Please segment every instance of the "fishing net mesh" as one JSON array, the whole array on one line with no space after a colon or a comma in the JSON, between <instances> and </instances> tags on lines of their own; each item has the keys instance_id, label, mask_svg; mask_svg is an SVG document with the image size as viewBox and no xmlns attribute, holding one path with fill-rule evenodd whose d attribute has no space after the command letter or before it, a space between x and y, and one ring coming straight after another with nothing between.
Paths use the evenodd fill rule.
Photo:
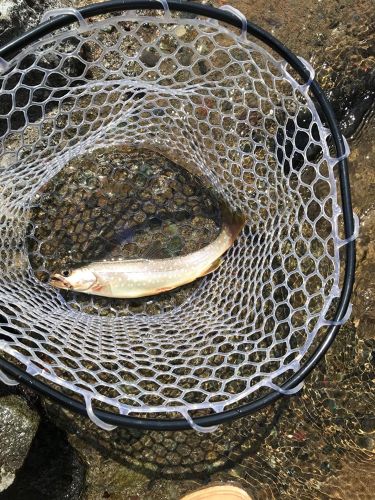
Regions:
<instances>
[{"instance_id":1,"label":"fishing net mesh","mask_svg":"<svg viewBox=\"0 0 375 500\"><path fill-rule=\"evenodd\" d=\"M339 220L341 212L337 199L336 163L327 144L330 131L324 128L308 92L308 86L295 78L287 64L262 46L220 24L197 18L154 16L145 13L108 17L45 37L15 56L1 77L0 138L1 155L0 174L0 304L1 320L0 353L25 367L28 372L85 400L91 419L93 407L103 406L121 414L182 415L190 421L195 411L218 412L244 402L265 388L278 389L284 376L297 370L318 332L329 323L325 318L333 299L339 296ZM171 209L185 209L191 196L196 217L205 216L205 223L195 228L201 247L217 234L218 226L196 207L203 198L213 214L213 192L247 217L246 227L216 272L183 289L158 297L149 297L138 303L63 293L47 284L51 273L51 255L61 254L61 229L74 226L77 237L70 235L64 249L66 262L79 264L98 229L124 225L124 219L113 222L113 196L120 204L121 217L144 211L140 219L150 233L157 209L145 210L164 189L178 202ZM157 151L149 176L152 180L146 202L141 196L147 191L139 157L132 162L126 147ZM123 157L110 156L110 165L100 160L109 148L121 148ZM85 154L91 155L92 168L88 175L79 160ZM130 253L116 256L137 257L141 242ZM158 210L166 207L163 197Z\"/></svg>"}]
</instances>

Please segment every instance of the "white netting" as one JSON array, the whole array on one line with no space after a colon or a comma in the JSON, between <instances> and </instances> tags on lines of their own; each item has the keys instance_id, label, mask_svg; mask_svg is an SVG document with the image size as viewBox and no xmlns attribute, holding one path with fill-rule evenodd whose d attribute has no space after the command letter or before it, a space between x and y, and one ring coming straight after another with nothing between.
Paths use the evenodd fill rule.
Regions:
<instances>
[{"instance_id":1,"label":"white netting","mask_svg":"<svg viewBox=\"0 0 375 500\"><path fill-rule=\"evenodd\" d=\"M338 208L334 163L326 145L327 134L304 87L288 73L286 65L260 46L217 24L205 20L138 16L126 17L114 17L47 37L23 50L1 79L0 135L1 157L0 184L1 207L0 218L0 310L3 320L0 350L25 365L28 371L84 397L90 411L92 401L105 403L119 413L182 413L187 419L191 410L220 411L264 387L277 387L283 374L295 371L322 325L332 298L339 295ZM215 273L184 289L183 299L174 303L174 291L163 298L149 298L134 309L128 300L107 304L99 299L65 294L43 282L37 272L50 275L49 257L61 251L60 243L50 250L42 244L54 242L54 234L72 222L79 238L68 240L67 249L89 242L96 225L102 228L111 224L110 198L105 187L117 185L120 198L151 204L163 188L155 182L146 201L142 201L144 183L137 186L139 165L109 167L94 160L88 181L78 157L84 154L105 155L104 148L126 145L159 151L195 175L179 177L171 163L166 178L176 179L172 190L180 207L196 196L198 176L234 208L242 211L249 218L247 227ZM74 210L87 195L89 182L91 190L101 189L89 210ZM150 178L161 181L163 167L156 162ZM123 215L139 209L127 204L119 206ZM146 209L142 223L156 211ZM201 197L210 198L202 186ZM50 222L61 218L58 227ZM131 186L121 189L131 179ZM177 196L187 186L188 192Z\"/></svg>"}]
</instances>

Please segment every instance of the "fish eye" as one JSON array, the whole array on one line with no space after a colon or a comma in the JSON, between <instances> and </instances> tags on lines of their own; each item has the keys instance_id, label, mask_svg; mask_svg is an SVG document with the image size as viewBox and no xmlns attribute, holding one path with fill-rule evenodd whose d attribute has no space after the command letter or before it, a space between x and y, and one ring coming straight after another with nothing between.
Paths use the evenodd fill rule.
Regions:
<instances>
[{"instance_id":1,"label":"fish eye","mask_svg":"<svg viewBox=\"0 0 375 500\"><path fill-rule=\"evenodd\" d=\"M62 276L67 278L68 277L69 277L71 273L70 271L65 269L66 270L62 270L61 273Z\"/></svg>"}]
</instances>

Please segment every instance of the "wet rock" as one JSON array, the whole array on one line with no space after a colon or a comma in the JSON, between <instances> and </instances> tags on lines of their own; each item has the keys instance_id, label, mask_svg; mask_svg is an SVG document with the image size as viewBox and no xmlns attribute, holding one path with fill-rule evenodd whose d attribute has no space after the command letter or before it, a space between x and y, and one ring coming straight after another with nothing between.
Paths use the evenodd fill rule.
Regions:
<instances>
[{"instance_id":1,"label":"wet rock","mask_svg":"<svg viewBox=\"0 0 375 500\"><path fill-rule=\"evenodd\" d=\"M43 13L49 10L71 5L69 0L62 2L59 0L41 0L37 2L33 0L7 0L0 3L0 46L4 45L16 37L29 30L38 24Z\"/></svg>"},{"instance_id":2,"label":"wet rock","mask_svg":"<svg viewBox=\"0 0 375 500\"><path fill-rule=\"evenodd\" d=\"M342 89L334 89L328 96L333 105L336 116L340 123L340 127L343 134L348 138L355 136L360 131L367 116L371 111L375 104L375 70L372 76L370 75L362 81L358 82L356 86L344 93Z\"/></svg>"},{"instance_id":3,"label":"wet rock","mask_svg":"<svg viewBox=\"0 0 375 500\"><path fill-rule=\"evenodd\" d=\"M274 408L253 416L251 426L246 418L220 427L215 433L202 435L193 431L165 432L118 428L110 432L104 431L97 427L87 418L76 415L48 400L43 400L43 406L50 419L67 432L69 441L78 452L88 467L86 481L85 500L95 500L101 498L120 500L127 498L154 500L177 500L187 493L208 482L212 476L217 481L224 480L241 481L230 472L222 472L232 469L234 463L257 452L274 428ZM241 486L248 490L248 485L244 482Z\"/></svg>"},{"instance_id":4,"label":"wet rock","mask_svg":"<svg viewBox=\"0 0 375 500\"><path fill-rule=\"evenodd\" d=\"M18 396L12 395L0 397L0 492L6 490L14 481L16 471L21 467L27 455L39 424L39 417L37 413L29 408L26 402Z\"/></svg>"},{"instance_id":5,"label":"wet rock","mask_svg":"<svg viewBox=\"0 0 375 500\"><path fill-rule=\"evenodd\" d=\"M120 500L124 498L144 498L144 487L149 481L147 476L113 460L107 456L103 455L97 450L86 442L71 434L69 439L71 444L78 452L82 460L87 465L86 488L86 500L95 500L101 498L109 498L113 500Z\"/></svg>"},{"instance_id":6,"label":"wet rock","mask_svg":"<svg viewBox=\"0 0 375 500\"><path fill-rule=\"evenodd\" d=\"M375 335L375 211L375 177L373 160L375 151L374 140L374 119L370 116L368 122L363 125L360 138L362 145L351 144L352 151L349 159L350 163L352 187L353 206L360 219L360 230L357 242L357 260L356 279L354 287L353 300L355 322L359 339L373 339Z\"/></svg>"},{"instance_id":7,"label":"wet rock","mask_svg":"<svg viewBox=\"0 0 375 500\"><path fill-rule=\"evenodd\" d=\"M21 469L17 472L15 481L5 493L4 500L37 500L41 499L56 500L77 500L82 498L86 472L84 464L75 450L69 443L65 434L48 421L43 421L38 430L26 459Z\"/></svg>"},{"instance_id":8,"label":"wet rock","mask_svg":"<svg viewBox=\"0 0 375 500\"><path fill-rule=\"evenodd\" d=\"M333 1L317 2L306 0L285 3L282 10L278 1L255 0L251 2L240 0L232 0L231 5L241 10L251 21L265 29L278 38L290 49L310 62L316 71L316 79L328 94L344 134L349 137L356 133L369 106L374 100L374 6L371 0L335 2ZM225 4L224 0L216 0L218 5Z\"/></svg>"}]
</instances>

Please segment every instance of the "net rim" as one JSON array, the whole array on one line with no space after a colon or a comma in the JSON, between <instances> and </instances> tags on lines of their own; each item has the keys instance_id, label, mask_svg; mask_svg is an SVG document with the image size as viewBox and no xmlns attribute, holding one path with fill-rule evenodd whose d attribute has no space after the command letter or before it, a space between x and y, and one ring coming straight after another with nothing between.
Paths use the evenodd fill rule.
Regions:
<instances>
[{"instance_id":1,"label":"net rim","mask_svg":"<svg viewBox=\"0 0 375 500\"><path fill-rule=\"evenodd\" d=\"M344 263L345 263L344 278L340 296L333 320L323 340L300 368L281 386L281 390L272 390L266 395L236 408L205 416L194 418L195 426L204 427L221 424L257 411L275 402L284 395L297 387L315 367L327 351L337 335L341 325L346 319L354 281L355 261L354 221L351 200L346 146L331 106L325 94L313 77L310 67L268 32L247 20L246 31L282 56L301 77L307 87L319 104L331 132L334 145L336 150L345 235L346 240ZM139 10L143 9L160 10L167 6L171 11L187 12L225 23L237 28L244 29L243 19L229 11L190 2L180 3L176 1L140 0L123 1L113 0L108 2L93 4L76 11L83 19L117 11ZM82 415L87 416L87 406L42 382L29 373L0 357L0 369L17 380L26 384L45 396ZM151 419L113 413L106 411L95 409L95 416L107 424L136 428L146 430L181 430L190 429L191 425L186 418L178 419ZM35 28L17 38L0 49L0 61L4 62L29 44L58 29L75 23L77 19L76 13L67 13L42 23Z\"/></svg>"}]
</instances>

